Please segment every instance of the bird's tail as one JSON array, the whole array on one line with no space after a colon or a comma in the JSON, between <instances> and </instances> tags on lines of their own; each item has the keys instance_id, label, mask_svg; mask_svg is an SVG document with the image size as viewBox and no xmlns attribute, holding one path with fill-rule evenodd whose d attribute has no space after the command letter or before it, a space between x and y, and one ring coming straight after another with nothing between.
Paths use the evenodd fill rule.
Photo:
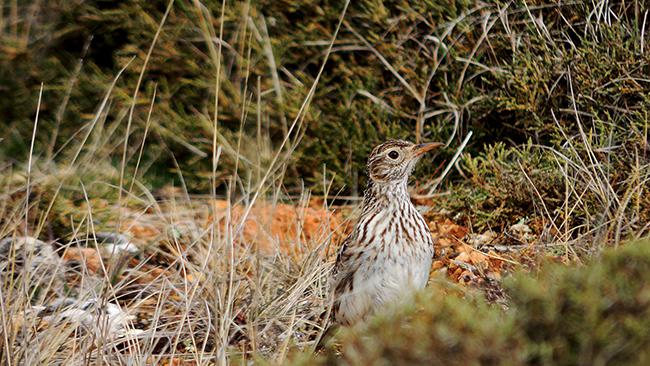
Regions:
<instances>
[{"instance_id":1,"label":"bird's tail","mask_svg":"<svg viewBox=\"0 0 650 366\"><path fill-rule=\"evenodd\" d=\"M315 342L314 352L318 353L324 349L324 348L337 332L340 327L338 324L330 323L327 327L324 332L322 332Z\"/></svg>"},{"instance_id":2,"label":"bird's tail","mask_svg":"<svg viewBox=\"0 0 650 366\"><path fill-rule=\"evenodd\" d=\"M324 331L320 333L314 342L313 352L320 352L336 333L339 327L332 319L333 303L330 303L324 315Z\"/></svg>"}]
</instances>

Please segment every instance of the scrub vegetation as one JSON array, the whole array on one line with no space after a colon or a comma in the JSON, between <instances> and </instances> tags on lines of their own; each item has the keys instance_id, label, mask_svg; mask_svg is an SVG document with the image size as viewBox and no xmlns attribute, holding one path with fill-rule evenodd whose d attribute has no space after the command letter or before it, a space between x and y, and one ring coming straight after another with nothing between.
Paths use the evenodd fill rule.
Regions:
<instances>
[{"instance_id":1,"label":"scrub vegetation","mask_svg":"<svg viewBox=\"0 0 650 366\"><path fill-rule=\"evenodd\" d=\"M650 219L648 122L650 113L650 57L646 1L488 1L468 0L252 1L172 0L166 1L0 0L0 219L1 363L6 364L194 364L259 363L422 364L642 364L648 362L650 243ZM328 305L328 275L336 249L348 230L366 181L365 159L373 147L389 138L446 142L437 157L421 162L411 186L413 199L425 214L438 250L429 287L412 303L397 306L356 328L341 331L321 353L313 353L314 341L322 334Z\"/></svg>"}]
</instances>

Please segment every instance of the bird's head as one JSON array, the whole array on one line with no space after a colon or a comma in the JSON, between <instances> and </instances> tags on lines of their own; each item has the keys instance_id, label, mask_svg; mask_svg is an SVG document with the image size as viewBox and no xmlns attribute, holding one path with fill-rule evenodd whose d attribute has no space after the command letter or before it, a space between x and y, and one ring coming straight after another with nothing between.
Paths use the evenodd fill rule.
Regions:
<instances>
[{"instance_id":1,"label":"bird's head","mask_svg":"<svg viewBox=\"0 0 650 366\"><path fill-rule=\"evenodd\" d=\"M417 144L402 140L390 140L375 147L369 156L367 166L369 177L373 183L380 184L396 184L402 182L406 182L417 162L424 153L438 148L445 144L437 142Z\"/></svg>"}]
</instances>

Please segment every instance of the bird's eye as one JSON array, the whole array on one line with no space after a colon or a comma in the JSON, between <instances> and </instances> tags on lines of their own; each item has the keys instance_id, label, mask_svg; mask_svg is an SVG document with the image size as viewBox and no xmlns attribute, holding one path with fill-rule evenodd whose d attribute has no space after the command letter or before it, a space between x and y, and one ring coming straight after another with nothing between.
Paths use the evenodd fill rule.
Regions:
<instances>
[{"instance_id":1,"label":"bird's eye","mask_svg":"<svg viewBox=\"0 0 650 366\"><path fill-rule=\"evenodd\" d=\"M393 150L394 151L389 152L388 156L392 159L397 159L399 157L399 153L398 152Z\"/></svg>"}]
</instances>

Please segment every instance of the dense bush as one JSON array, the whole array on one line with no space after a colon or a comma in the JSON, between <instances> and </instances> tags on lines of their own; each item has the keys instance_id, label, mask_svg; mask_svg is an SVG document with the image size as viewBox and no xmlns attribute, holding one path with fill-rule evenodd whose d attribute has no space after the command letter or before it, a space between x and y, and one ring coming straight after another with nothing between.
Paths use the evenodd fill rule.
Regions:
<instances>
[{"instance_id":1,"label":"dense bush","mask_svg":"<svg viewBox=\"0 0 650 366\"><path fill-rule=\"evenodd\" d=\"M476 229L502 228L521 219L542 215L550 231L568 241L586 233L617 242L622 238L642 235L650 215L650 199L643 188L650 175L647 137L650 61L642 35L643 12L632 2L606 2L606 10L591 2L511 2L471 0L395 1L352 1L308 110L292 133L281 164L276 164L272 175L293 194L304 186L333 193L359 193L364 184L365 157L374 145L389 137L450 141L433 164L421 164L418 175L424 183L432 179L470 130L475 133L457 167L445 182L453 193L440 202ZM129 175L144 137L151 101L156 91L140 175L150 187L182 179L191 191L205 192L210 185L216 72L220 70L217 142L222 147L217 179L225 184L236 168L245 185L255 186L264 175L316 77L344 6L344 1L318 2L268 1L226 4L221 22L221 2L176 0L166 18L167 1L119 1L85 1L13 2L4 9L7 21L0 28L0 89L9 98L0 98L2 158L20 162L26 158L41 81L45 86L35 149L39 156L67 162L91 128L93 146L119 166L127 126L131 124L127 155ZM97 121L95 117L111 82L124 69ZM137 82L154 39L137 97L133 102ZM215 41L223 24L223 42ZM223 57L216 55L220 43Z\"/></svg>"},{"instance_id":2,"label":"dense bush","mask_svg":"<svg viewBox=\"0 0 650 366\"><path fill-rule=\"evenodd\" d=\"M325 364L374 365L408 364L503 365L531 364L536 365L600 365L645 364L649 361L650 339L650 244L648 240L626 245L620 249L606 251L601 258L583 267L570 268L559 264L547 264L541 268L536 279L525 272L509 278L506 285L511 301L510 308L504 311L472 296L463 299L435 288L422 293L416 303L402 312L394 312L378 317L361 327L343 332L339 340L339 346L334 345L318 358Z\"/></svg>"}]
</instances>

